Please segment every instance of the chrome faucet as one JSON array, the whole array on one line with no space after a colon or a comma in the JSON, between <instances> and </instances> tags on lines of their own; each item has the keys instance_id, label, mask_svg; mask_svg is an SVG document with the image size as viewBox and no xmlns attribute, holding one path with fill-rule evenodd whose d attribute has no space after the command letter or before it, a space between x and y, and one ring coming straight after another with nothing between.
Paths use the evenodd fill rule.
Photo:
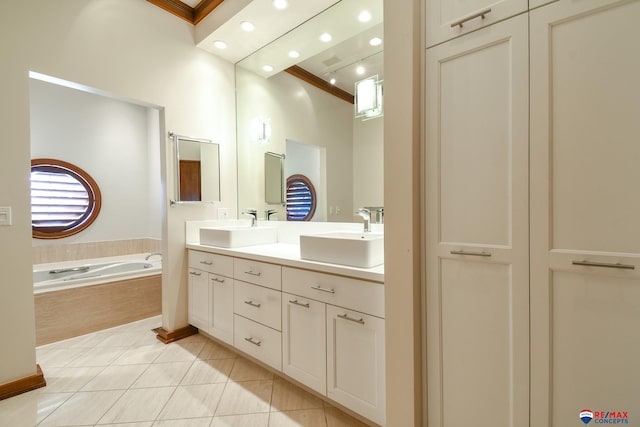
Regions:
<instances>
[{"instance_id":1,"label":"chrome faucet","mask_svg":"<svg viewBox=\"0 0 640 427\"><path fill-rule=\"evenodd\" d=\"M269 209L265 210L265 219L268 221L270 221L270 217L273 215L278 213L278 211L272 209Z\"/></svg>"},{"instance_id":2,"label":"chrome faucet","mask_svg":"<svg viewBox=\"0 0 640 427\"><path fill-rule=\"evenodd\" d=\"M371 213L369 209L365 208L361 208L355 213L360 216L361 216L364 222L364 232L370 232L371 230Z\"/></svg>"},{"instance_id":3,"label":"chrome faucet","mask_svg":"<svg viewBox=\"0 0 640 427\"><path fill-rule=\"evenodd\" d=\"M255 209L248 209L241 213L244 215L250 215L251 217L251 227L256 227L257 225L257 210Z\"/></svg>"},{"instance_id":4,"label":"chrome faucet","mask_svg":"<svg viewBox=\"0 0 640 427\"><path fill-rule=\"evenodd\" d=\"M160 256L161 259L162 257L162 253L158 252L156 253L151 253L145 257L145 260L149 260L152 256Z\"/></svg>"}]
</instances>

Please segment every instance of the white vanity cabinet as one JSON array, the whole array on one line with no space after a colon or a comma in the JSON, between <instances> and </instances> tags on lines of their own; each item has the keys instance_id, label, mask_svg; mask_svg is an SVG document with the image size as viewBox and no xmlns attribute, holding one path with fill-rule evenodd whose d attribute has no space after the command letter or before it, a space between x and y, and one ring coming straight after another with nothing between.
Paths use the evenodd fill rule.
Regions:
<instances>
[{"instance_id":1,"label":"white vanity cabinet","mask_svg":"<svg viewBox=\"0 0 640 427\"><path fill-rule=\"evenodd\" d=\"M429 47L498 22L528 10L528 0L426 0L426 46ZM539 4L545 0L538 0Z\"/></svg>"},{"instance_id":2,"label":"white vanity cabinet","mask_svg":"<svg viewBox=\"0 0 640 427\"><path fill-rule=\"evenodd\" d=\"M282 321L283 325L282 338L283 372L292 378L309 387L321 394L326 395L327 374L326 363L327 358L326 345L326 304L315 300L283 292L282 297Z\"/></svg>"},{"instance_id":3,"label":"white vanity cabinet","mask_svg":"<svg viewBox=\"0 0 640 427\"><path fill-rule=\"evenodd\" d=\"M293 268L284 267L282 273L282 284L286 297L283 301L283 371L311 388L319 390L325 387L321 378L323 370L322 357L310 355L313 351L322 352L326 348L326 396L381 425L385 420L384 284ZM308 335L292 321L292 317L308 325L313 336ZM326 319L326 327L322 325L322 318Z\"/></svg>"},{"instance_id":4,"label":"white vanity cabinet","mask_svg":"<svg viewBox=\"0 0 640 427\"><path fill-rule=\"evenodd\" d=\"M385 366L384 287L383 283L291 267L268 262L204 252L190 249L189 256L189 323L232 345L239 350L306 386L380 425L385 424ZM219 331L223 324L225 333Z\"/></svg>"},{"instance_id":5,"label":"white vanity cabinet","mask_svg":"<svg viewBox=\"0 0 640 427\"><path fill-rule=\"evenodd\" d=\"M189 269L188 319L189 323L229 344L233 345L233 259L225 256L195 251L189 251L188 263Z\"/></svg>"},{"instance_id":6,"label":"white vanity cabinet","mask_svg":"<svg viewBox=\"0 0 640 427\"><path fill-rule=\"evenodd\" d=\"M234 258L234 299L233 308L235 315L235 323L234 338L236 347L277 370L282 370L281 336L281 266L247 259Z\"/></svg>"}]
</instances>

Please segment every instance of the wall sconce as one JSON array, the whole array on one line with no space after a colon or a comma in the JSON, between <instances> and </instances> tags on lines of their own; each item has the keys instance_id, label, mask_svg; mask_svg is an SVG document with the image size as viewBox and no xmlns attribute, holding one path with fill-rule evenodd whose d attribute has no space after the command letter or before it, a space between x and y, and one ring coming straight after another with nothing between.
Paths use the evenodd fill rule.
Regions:
<instances>
[{"instance_id":1,"label":"wall sconce","mask_svg":"<svg viewBox=\"0 0 640 427\"><path fill-rule=\"evenodd\" d=\"M258 144L269 144L271 139L271 122L270 118L264 117L257 117L252 120L251 124L250 133L250 142Z\"/></svg>"},{"instance_id":2,"label":"wall sconce","mask_svg":"<svg viewBox=\"0 0 640 427\"><path fill-rule=\"evenodd\" d=\"M383 81L378 79L378 75L375 75L359 81L355 83L355 99L354 112L356 118L362 118L362 120L366 120L382 116L383 114Z\"/></svg>"}]
</instances>

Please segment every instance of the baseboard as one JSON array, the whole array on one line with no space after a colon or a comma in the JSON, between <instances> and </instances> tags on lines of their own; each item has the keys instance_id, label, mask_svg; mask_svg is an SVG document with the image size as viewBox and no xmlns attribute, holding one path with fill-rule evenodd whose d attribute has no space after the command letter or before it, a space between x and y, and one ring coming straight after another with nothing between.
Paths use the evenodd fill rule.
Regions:
<instances>
[{"instance_id":1,"label":"baseboard","mask_svg":"<svg viewBox=\"0 0 640 427\"><path fill-rule=\"evenodd\" d=\"M172 331L168 331L162 327L157 328L157 333L156 338L160 341L166 344L179 340L198 333L198 329L191 325L189 325Z\"/></svg>"},{"instance_id":2,"label":"baseboard","mask_svg":"<svg viewBox=\"0 0 640 427\"><path fill-rule=\"evenodd\" d=\"M30 376L8 383L0 385L0 401L14 396L46 386L46 381L39 365L36 365L37 371L35 375Z\"/></svg>"}]
</instances>

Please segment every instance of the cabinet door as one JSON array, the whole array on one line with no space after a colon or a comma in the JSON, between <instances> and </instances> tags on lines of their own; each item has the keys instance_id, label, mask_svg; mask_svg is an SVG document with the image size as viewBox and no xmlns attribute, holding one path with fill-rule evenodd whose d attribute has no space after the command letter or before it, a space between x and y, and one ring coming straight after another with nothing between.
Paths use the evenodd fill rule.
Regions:
<instances>
[{"instance_id":1,"label":"cabinet door","mask_svg":"<svg viewBox=\"0 0 640 427\"><path fill-rule=\"evenodd\" d=\"M529 426L529 363L528 168L528 30L527 15L522 15L427 50L427 79L426 204L427 208L426 251L427 334L428 424L442 427L473 426L510 427Z\"/></svg>"},{"instance_id":2,"label":"cabinet door","mask_svg":"<svg viewBox=\"0 0 640 427\"><path fill-rule=\"evenodd\" d=\"M528 7L528 0L426 0L426 46L429 47L492 24L526 11Z\"/></svg>"},{"instance_id":3,"label":"cabinet door","mask_svg":"<svg viewBox=\"0 0 640 427\"><path fill-rule=\"evenodd\" d=\"M531 426L574 426L581 410L588 408L605 422L609 411L628 411L628 425L638 424L640 395L640 346L638 342L640 327L640 202L638 195L640 148L640 57L638 53L640 1L583 0L559 2L531 11L531 225L532 391Z\"/></svg>"},{"instance_id":4,"label":"cabinet door","mask_svg":"<svg viewBox=\"0 0 640 427\"><path fill-rule=\"evenodd\" d=\"M190 324L208 332L209 318L209 296L208 273L197 269L189 268L188 285L189 290L188 299L188 320Z\"/></svg>"},{"instance_id":5,"label":"cabinet door","mask_svg":"<svg viewBox=\"0 0 640 427\"><path fill-rule=\"evenodd\" d=\"M384 320L379 318L329 305L327 307L327 396L350 409L383 426L385 419L385 353L384 349L385 335Z\"/></svg>"},{"instance_id":6,"label":"cabinet door","mask_svg":"<svg viewBox=\"0 0 640 427\"><path fill-rule=\"evenodd\" d=\"M282 293L282 316L283 372L293 378L321 394L326 395L326 315L325 308L326 304L290 294Z\"/></svg>"},{"instance_id":7,"label":"cabinet door","mask_svg":"<svg viewBox=\"0 0 640 427\"><path fill-rule=\"evenodd\" d=\"M233 280L222 276L209 274L209 292L211 299L210 308L211 306L209 334L233 346L233 322L234 316L233 305L234 291Z\"/></svg>"}]
</instances>

